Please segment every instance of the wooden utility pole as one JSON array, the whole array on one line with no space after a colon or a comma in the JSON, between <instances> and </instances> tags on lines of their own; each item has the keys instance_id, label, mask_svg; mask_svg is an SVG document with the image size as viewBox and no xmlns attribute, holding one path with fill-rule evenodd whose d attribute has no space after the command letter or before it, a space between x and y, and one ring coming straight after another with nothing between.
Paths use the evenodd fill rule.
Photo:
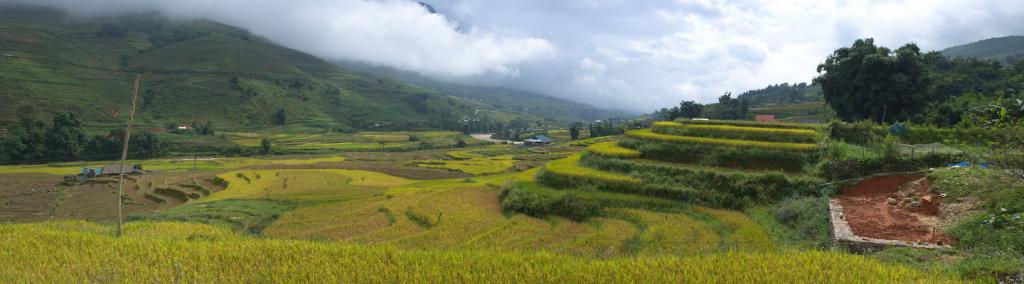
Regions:
<instances>
[{"instance_id":1,"label":"wooden utility pole","mask_svg":"<svg viewBox=\"0 0 1024 284\"><path fill-rule=\"evenodd\" d=\"M129 119L125 133L123 144L118 182L117 201L118 218L117 223L117 235L118 237L122 235L123 210L123 182L125 171L126 160L133 123L134 115L136 108L137 95L141 78L141 75L136 75L132 96Z\"/></svg>"}]
</instances>

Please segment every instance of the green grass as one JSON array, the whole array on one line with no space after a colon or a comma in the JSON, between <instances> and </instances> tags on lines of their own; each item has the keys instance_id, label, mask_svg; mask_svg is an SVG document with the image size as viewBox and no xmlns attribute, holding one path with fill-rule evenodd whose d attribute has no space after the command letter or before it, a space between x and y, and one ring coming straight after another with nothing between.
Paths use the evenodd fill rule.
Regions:
<instances>
[{"instance_id":1,"label":"green grass","mask_svg":"<svg viewBox=\"0 0 1024 284\"><path fill-rule=\"evenodd\" d=\"M129 216L131 220L195 222L229 227L237 231L258 234L284 213L292 210L294 206L286 202L267 200L233 200L229 199L202 203L191 203L156 212L149 215Z\"/></svg>"}]
</instances>

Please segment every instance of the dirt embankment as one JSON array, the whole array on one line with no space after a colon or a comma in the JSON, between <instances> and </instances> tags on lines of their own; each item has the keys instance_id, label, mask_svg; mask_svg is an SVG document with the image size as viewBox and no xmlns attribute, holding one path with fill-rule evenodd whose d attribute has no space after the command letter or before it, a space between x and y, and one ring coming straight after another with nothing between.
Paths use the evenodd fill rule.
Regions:
<instances>
[{"instance_id":1,"label":"dirt embankment","mask_svg":"<svg viewBox=\"0 0 1024 284\"><path fill-rule=\"evenodd\" d=\"M941 195L931 190L932 181L922 175L897 175L866 179L852 186L843 189L837 197L844 209L844 214L854 234L858 236L881 239L942 244L953 244L954 240L941 232L940 221Z\"/></svg>"}]
</instances>

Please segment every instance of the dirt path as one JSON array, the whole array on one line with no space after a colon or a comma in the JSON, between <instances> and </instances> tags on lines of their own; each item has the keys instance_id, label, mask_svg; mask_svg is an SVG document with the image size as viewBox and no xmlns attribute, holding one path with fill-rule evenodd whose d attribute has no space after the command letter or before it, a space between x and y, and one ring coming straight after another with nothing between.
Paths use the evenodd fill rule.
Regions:
<instances>
[{"instance_id":1,"label":"dirt path","mask_svg":"<svg viewBox=\"0 0 1024 284\"><path fill-rule=\"evenodd\" d=\"M942 200L941 196L931 191L931 180L919 175L887 176L868 179L846 188L836 197L843 206L846 219L854 233L859 236L880 239L943 244L953 244L953 240L941 232L937 226L939 222L939 210Z\"/></svg>"}]
</instances>

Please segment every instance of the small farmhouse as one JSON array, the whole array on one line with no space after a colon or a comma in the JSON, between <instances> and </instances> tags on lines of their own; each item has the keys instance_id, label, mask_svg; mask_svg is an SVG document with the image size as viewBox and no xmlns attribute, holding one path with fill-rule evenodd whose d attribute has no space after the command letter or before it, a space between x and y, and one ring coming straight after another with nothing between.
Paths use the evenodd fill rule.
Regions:
<instances>
[{"instance_id":1,"label":"small farmhouse","mask_svg":"<svg viewBox=\"0 0 1024 284\"><path fill-rule=\"evenodd\" d=\"M555 141L551 138L544 135L538 135L528 139L523 140L525 146L542 146L547 145Z\"/></svg>"}]
</instances>

